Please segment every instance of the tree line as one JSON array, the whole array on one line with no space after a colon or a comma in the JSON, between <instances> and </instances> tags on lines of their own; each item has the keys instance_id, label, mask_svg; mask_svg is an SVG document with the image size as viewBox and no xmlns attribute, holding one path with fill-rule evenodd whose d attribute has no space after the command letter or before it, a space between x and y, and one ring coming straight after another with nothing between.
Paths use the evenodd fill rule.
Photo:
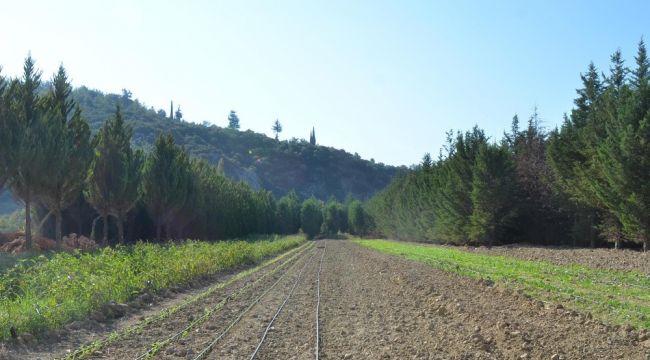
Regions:
<instances>
[{"instance_id":1,"label":"tree line","mask_svg":"<svg viewBox=\"0 0 650 360\"><path fill-rule=\"evenodd\" d=\"M445 242L460 244L487 244L525 241L540 244L600 245L610 241L617 249L622 243L641 244L646 251L650 244L650 127L649 63L644 42L640 40L633 68L626 67L620 51L613 53L608 74L601 74L592 62L581 76L582 87L578 89L574 107L559 128L546 132L541 125L536 110L522 130L517 115L512 122L512 127L499 142L491 141L478 127L466 132L448 133L447 141L436 161L426 154L421 163L408 174L395 178L389 186L370 200L368 206L378 230L387 236L404 239Z\"/></svg>"},{"instance_id":2,"label":"tree line","mask_svg":"<svg viewBox=\"0 0 650 360\"><path fill-rule=\"evenodd\" d=\"M128 240L154 238L158 240L187 238L222 239L257 233L295 233L309 221L318 221L319 217L304 208L313 203L319 204L320 224L328 223L327 231L347 229L347 217L334 225L330 224L324 206L314 199L307 199L303 205L294 191L277 200L270 191L253 189L247 184L230 180L223 174L223 166L216 167L198 158L190 157L184 147L178 146L170 134L160 134L151 148L145 151L132 145L133 130L126 123L118 105L113 116L93 135L79 107L71 96L72 88L65 69L61 66L48 83L42 83L42 76L30 55L25 61L21 78L7 78L0 73L0 190L7 188L25 204L25 236L27 248L31 247L34 233L50 232L60 245L65 230L77 229L78 234L88 230L93 238L101 239L102 244L108 245L111 238L122 244ZM310 227L308 235L315 236Z\"/></svg>"}]
</instances>

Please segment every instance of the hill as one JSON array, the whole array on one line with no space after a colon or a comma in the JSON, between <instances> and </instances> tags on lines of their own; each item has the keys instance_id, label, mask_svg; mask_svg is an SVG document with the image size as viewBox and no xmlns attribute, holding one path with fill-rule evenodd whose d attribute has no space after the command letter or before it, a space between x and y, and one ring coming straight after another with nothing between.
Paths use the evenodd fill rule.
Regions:
<instances>
[{"instance_id":1,"label":"hill","mask_svg":"<svg viewBox=\"0 0 650 360\"><path fill-rule=\"evenodd\" d=\"M243 180L255 188L263 188L271 191L277 196L281 196L294 189L301 197L314 196L323 200L333 196L342 201L348 194L358 199L366 199L387 185L393 176L405 169L365 160L358 155L341 150L319 145L313 146L303 139L295 139L278 141L263 134L247 131L239 131L208 124L202 125L169 118L164 111L146 107L125 90L122 95L103 93L83 86L74 90L73 96L80 106L93 131L97 130L107 118L112 117L118 104L126 120L134 128L134 141L137 146L148 147L160 132L171 132L178 144L183 145L192 154L217 165L222 158L226 175L234 179Z\"/></svg>"}]
</instances>

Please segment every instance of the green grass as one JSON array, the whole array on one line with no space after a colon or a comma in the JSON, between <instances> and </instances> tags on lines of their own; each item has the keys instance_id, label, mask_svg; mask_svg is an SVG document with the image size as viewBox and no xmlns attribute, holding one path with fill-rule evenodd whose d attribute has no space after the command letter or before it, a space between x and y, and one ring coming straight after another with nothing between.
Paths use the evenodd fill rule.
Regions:
<instances>
[{"instance_id":1,"label":"green grass","mask_svg":"<svg viewBox=\"0 0 650 360\"><path fill-rule=\"evenodd\" d=\"M163 245L143 243L125 247L105 248L93 253L58 253L49 257L41 256L19 262L0 276L0 340L8 338L10 326L16 328L19 333L36 333L48 329L55 329L72 321L83 319L109 301L125 302L144 292L157 292L163 289L184 284L202 277L249 264L259 263L265 258L297 246L305 242L300 236L276 237L255 241L233 241L212 243L195 241Z\"/></svg>"},{"instance_id":2,"label":"green grass","mask_svg":"<svg viewBox=\"0 0 650 360\"><path fill-rule=\"evenodd\" d=\"M616 324L629 324L644 328L650 328L650 276L637 272L626 272L575 265L557 265L546 262L521 260L512 257L477 254L451 248L403 243L381 240L354 240L357 244L389 254L396 255L427 264L438 269L477 279L490 279L505 286L520 290L534 298L545 302L560 303L575 309L589 312L606 322Z\"/></svg>"}]
</instances>

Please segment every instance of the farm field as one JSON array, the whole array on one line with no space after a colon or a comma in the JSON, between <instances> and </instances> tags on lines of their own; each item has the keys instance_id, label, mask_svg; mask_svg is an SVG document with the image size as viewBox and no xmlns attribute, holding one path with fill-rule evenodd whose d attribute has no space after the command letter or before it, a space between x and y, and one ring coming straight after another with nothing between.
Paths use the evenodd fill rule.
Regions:
<instances>
[{"instance_id":1,"label":"farm field","mask_svg":"<svg viewBox=\"0 0 650 360\"><path fill-rule=\"evenodd\" d=\"M27 346L9 345L1 355L8 359L36 358L101 359L382 359L578 359L645 359L650 353L647 331L639 327L635 329L601 320L601 314L575 310L570 302L558 307L552 300L544 304L524 292L512 291L506 280L491 274L492 281L478 280L458 270L437 268L416 258L406 259L412 249L428 253L432 247L373 240L317 240L289 251L247 272L229 275L202 289L133 313L111 325L95 325L92 336L81 337L82 330L61 338L55 343ZM483 256L493 260L494 269L503 269L503 257ZM396 248L392 255L386 253L391 247ZM459 260L457 268L463 269L464 263ZM458 251L461 255L476 255Z\"/></svg>"}]
</instances>

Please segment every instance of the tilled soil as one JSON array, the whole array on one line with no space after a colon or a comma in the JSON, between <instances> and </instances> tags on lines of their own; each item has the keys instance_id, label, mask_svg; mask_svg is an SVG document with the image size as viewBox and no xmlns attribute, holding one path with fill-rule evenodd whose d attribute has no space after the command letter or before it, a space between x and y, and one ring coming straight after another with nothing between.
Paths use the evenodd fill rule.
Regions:
<instances>
[{"instance_id":1,"label":"tilled soil","mask_svg":"<svg viewBox=\"0 0 650 360\"><path fill-rule=\"evenodd\" d=\"M314 359L316 347L316 311L318 284L316 280L321 265L320 292L320 359L650 359L650 343L645 332L605 325L585 315L557 306L549 307L499 286L493 286L434 269L426 265L369 250L344 240L321 240L283 265L283 260L219 291L157 324L145 328L135 336L111 345L90 357L97 359L133 359L142 354L156 342L167 338L177 332L247 284L253 284L241 295L228 301L206 321L172 342L161 347L152 358L169 359L194 359L203 354L205 359L250 359L274 315L278 313L257 353L256 359Z\"/></svg>"},{"instance_id":2,"label":"tilled soil","mask_svg":"<svg viewBox=\"0 0 650 360\"><path fill-rule=\"evenodd\" d=\"M488 248L486 247L466 247L465 250L472 252L477 252L489 255L497 255L517 257L521 259L537 261L545 261L560 265L578 264L593 267L623 271L628 271L632 270L650 275L650 255L642 252L626 249L617 250L611 249L595 249L575 248L553 247L539 247L531 246L511 245Z\"/></svg>"}]
</instances>

